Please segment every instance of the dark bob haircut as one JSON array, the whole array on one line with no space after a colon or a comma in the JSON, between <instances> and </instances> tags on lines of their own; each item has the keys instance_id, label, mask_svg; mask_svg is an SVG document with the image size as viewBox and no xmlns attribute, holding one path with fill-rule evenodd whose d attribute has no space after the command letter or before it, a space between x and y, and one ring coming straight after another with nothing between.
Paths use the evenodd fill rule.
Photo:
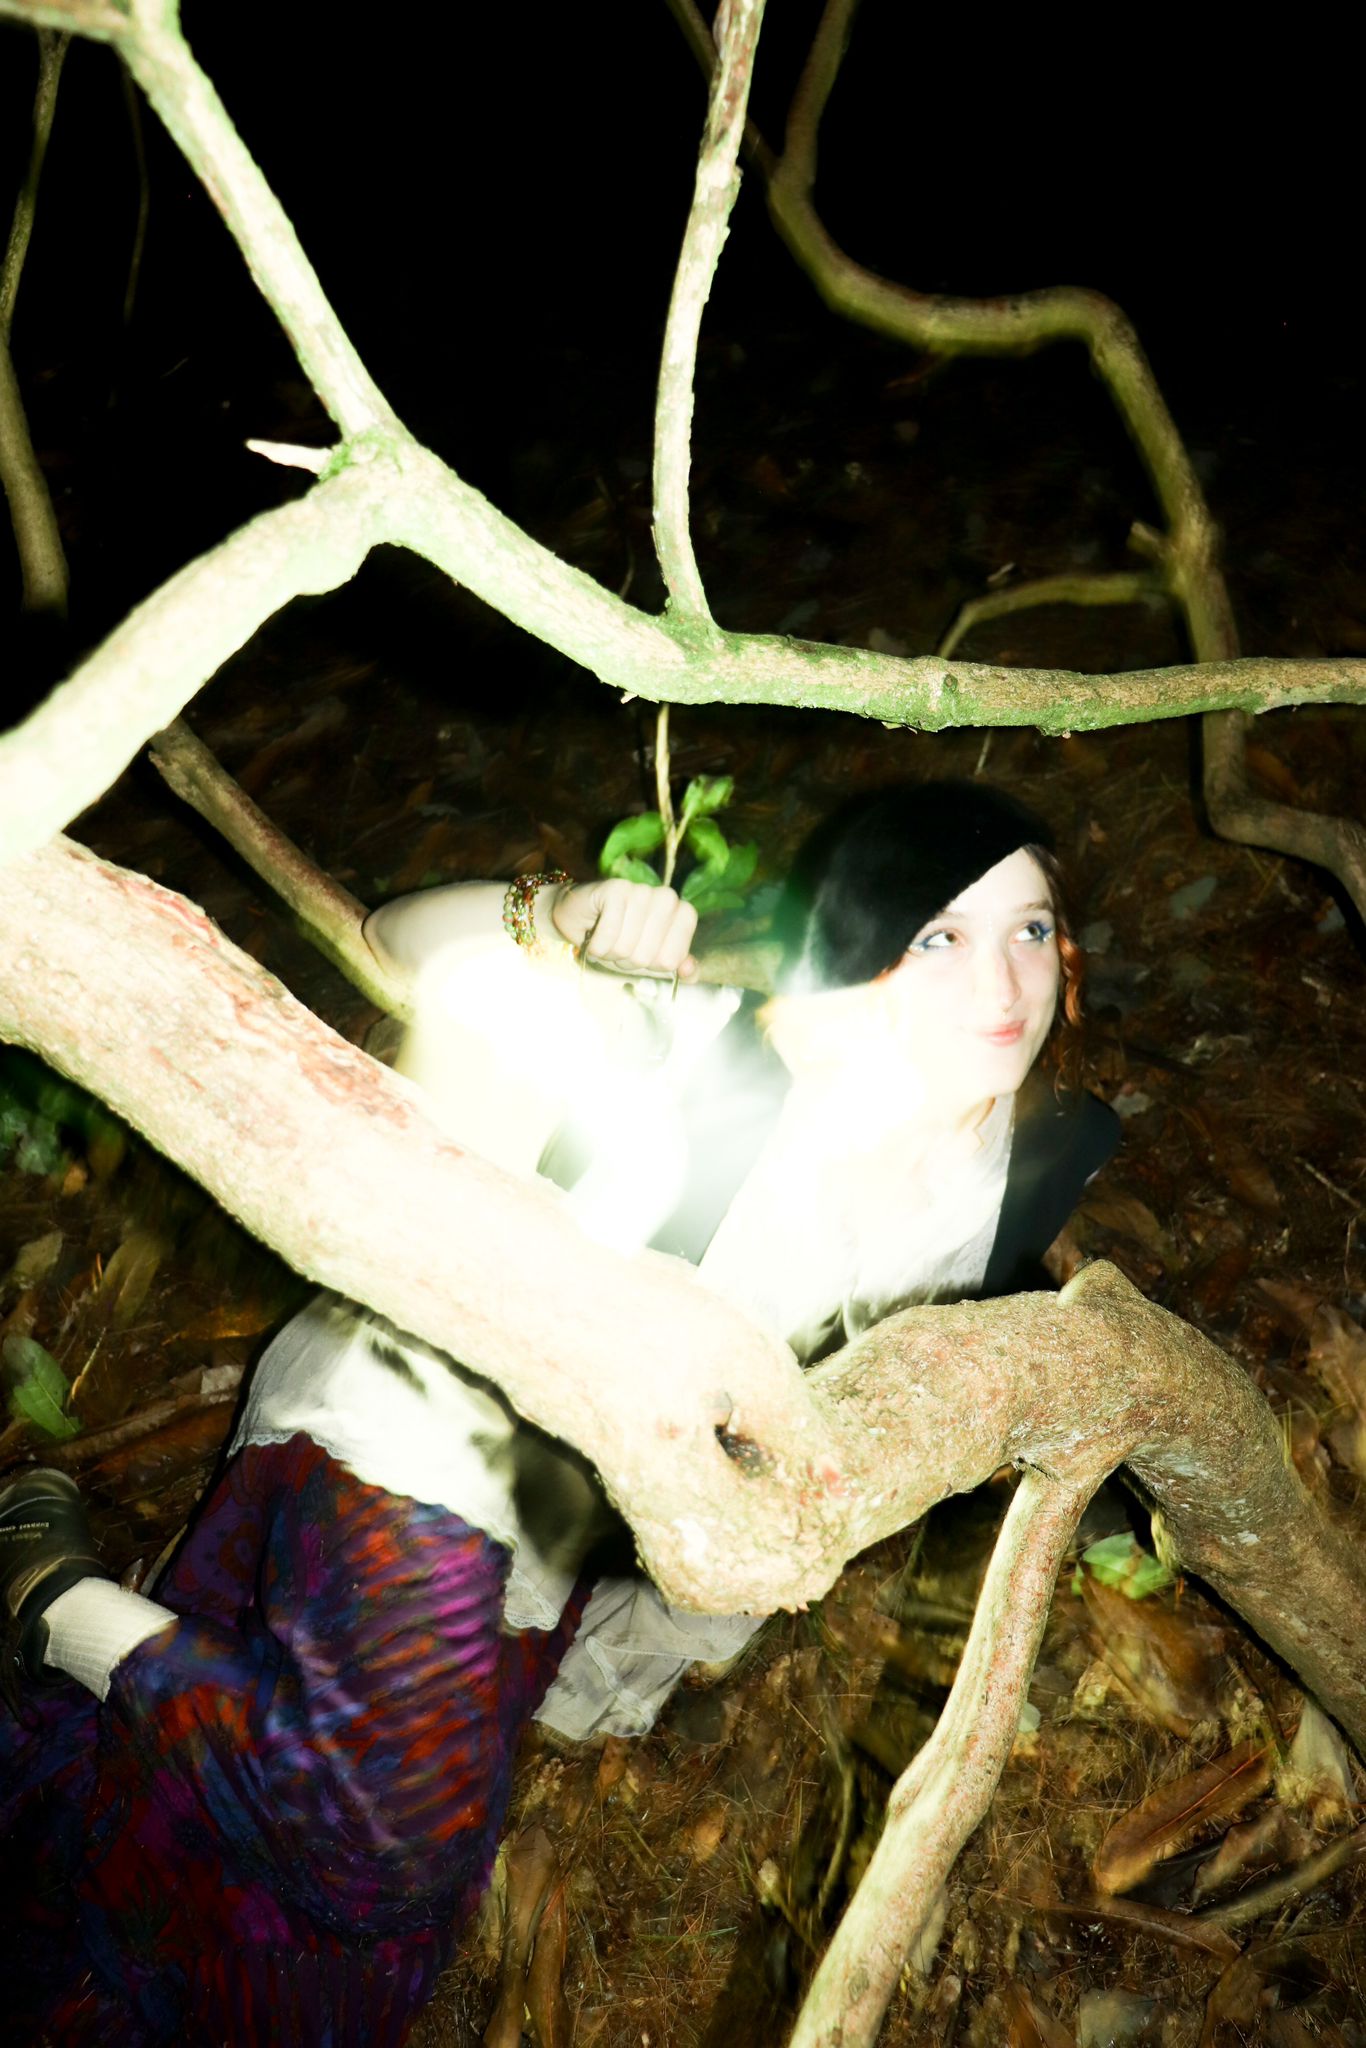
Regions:
<instances>
[{"instance_id":1,"label":"dark bob haircut","mask_svg":"<svg viewBox=\"0 0 1366 2048\"><path fill-rule=\"evenodd\" d=\"M931 782L862 794L840 807L805 843L795 863L776 916L776 935L784 947L778 985L783 993L810 993L871 982L898 964L921 928L990 869L1022 847L1040 858L1054 888L1057 874L1050 831L1037 816L1004 792L973 783Z\"/></svg>"}]
</instances>

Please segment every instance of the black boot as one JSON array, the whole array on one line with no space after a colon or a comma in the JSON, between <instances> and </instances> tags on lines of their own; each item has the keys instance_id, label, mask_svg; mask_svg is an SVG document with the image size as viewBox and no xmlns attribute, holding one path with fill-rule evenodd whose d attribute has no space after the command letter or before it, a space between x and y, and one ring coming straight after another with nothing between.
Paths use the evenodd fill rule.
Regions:
<instances>
[{"instance_id":1,"label":"black boot","mask_svg":"<svg viewBox=\"0 0 1366 2048\"><path fill-rule=\"evenodd\" d=\"M63 1682L43 1661L48 1635L44 1614L54 1599L82 1579L110 1577L95 1554L84 1503L74 1482L61 1472L32 1467L0 1488L0 1692L14 1711L19 1712L20 1685L39 1686Z\"/></svg>"}]
</instances>

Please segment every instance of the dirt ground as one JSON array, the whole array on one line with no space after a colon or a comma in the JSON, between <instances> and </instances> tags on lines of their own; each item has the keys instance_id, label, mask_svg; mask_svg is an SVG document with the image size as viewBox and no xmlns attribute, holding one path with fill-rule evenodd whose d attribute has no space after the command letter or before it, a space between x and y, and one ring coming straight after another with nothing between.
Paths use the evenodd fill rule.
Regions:
<instances>
[{"instance_id":1,"label":"dirt ground","mask_svg":"<svg viewBox=\"0 0 1366 2048\"><path fill-rule=\"evenodd\" d=\"M675 714L673 772L734 775L727 830L761 849L750 930L804 830L845 792L889 777L980 773L1017 791L1055 824L1089 961L1089 1083L1122 1113L1125 1146L1082 1205L1076 1239L1225 1347L1269 1395L1302 1476L1359 1532L1366 1465L1366 1100L1359 928L1320 872L1208 836L1193 791L1196 734L1182 723L1048 741L1029 731L925 737L831 715L718 707ZM1031 1691L1032 1709L989 1817L957 1865L923 1969L908 1969L883 2031L887 2045L1148 2042L1176 2048L1366 2042L1366 1882L1356 1861L1228 1934L1200 1915L1353 1829L1362 1778L1239 1624L1187 1583L1135 1598L1068 1566ZM544 2048L717 2048L782 2041L817 1953L870 1852L891 1782L934 1724L1009 1489L1005 1478L857 1561L817 1612L772 1622L734 1673L679 1694L651 1738L575 1749L532 1735L518 1777L510 1834L528 1844L415 2039L426 2048L481 2032L500 1994L501 1900L549 1893L537 1982L509 2023ZM1150 514L1132 459L1075 357L937 369L823 325L819 334L709 341L701 370L697 496L701 567L724 623L917 653L933 647L968 596L1049 570L1121 567L1128 520ZM267 628L189 710L192 724L261 805L324 867L370 904L431 882L559 864L586 875L606 826L649 801L653 713L625 705L411 563L385 556L336 600L298 605ZM12 1397L43 1347L80 1432L64 1440L17 1411L0 1439L3 1463L57 1458L87 1487L109 1562L135 1580L173 1538L214 1471L243 1372L302 1289L164 1162L11 1058L0 1103L9 1162L0 1182L0 1331ZM1289 431L1271 399L1205 394L1191 430L1219 517L1249 649L1360 653L1366 636L1355 461L1324 411ZM646 454L599 405L566 431L562 402L534 392L500 501L567 557L652 603ZM375 1013L308 950L264 891L138 766L76 829L91 845L184 891L350 1038L362 1038ZM1025 614L975 632L964 654L1103 671L1181 658L1174 622L1159 607ZM1253 779L1278 798L1359 814L1366 739L1361 711L1277 713L1254 732ZM1162 1787L1146 1876L1099 1900L1092 1865L1118 1822ZM1082 1541L1149 1526L1117 1484L1092 1510Z\"/></svg>"}]
</instances>

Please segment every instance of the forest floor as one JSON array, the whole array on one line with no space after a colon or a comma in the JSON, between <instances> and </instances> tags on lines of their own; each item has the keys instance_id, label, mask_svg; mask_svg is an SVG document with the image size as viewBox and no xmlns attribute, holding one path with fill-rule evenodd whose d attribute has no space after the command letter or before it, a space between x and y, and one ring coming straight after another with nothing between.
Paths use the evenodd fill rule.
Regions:
<instances>
[{"instance_id":1,"label":"forest floor","mask_svg":"<svg viewBox=\"0 0 1366 2048\"><path fill-rule=\"evenodd\" d=\"M674 715L673 776L734 775L727 831L760 847L758 912L804 831L846 792L895 776L982 775L1011 787L1055 824L1089 964L1089 1083L1122 1113L1126 1143L1077 1216L1076 1241L1218 1341L1268 1394L1299 1472L1358 1536L1366 1529L1366 1065L1358 931L1321 872L1208 835L1194 793L1195 732L1181 722L1047 741L1030 730L921 736L835 715L719 707ZM883 2031L888 2048L954 2044L1366 2044L1366 1874L1352 1858L1320 1886L1228 1933L1202 1915L1357 1825L1362 1776L1303 1702L1232 1616L1187 1582L1136 1598L1071 1563L1060 1582L1023 1729L989 1817L958 1862L923 1969L908 1969ZM429 2048L481 2031L499 1995L502 1908L549 1889L532 2015L512 2014L542 2048L716 2048L783 2041L819 1948L869 1855L892 1780L923 1740L946 1693L1010 1484L1006 1476L855 1562L819 1610L770 1623L737 1670L710 1687L684 1687L651 1737L573 1749L532 1733L517 1780L510 1835L524 1844L416 2041ZM713 343L703 362L697 478L701 564L724 624L916 653L934 647L965 598L1045 571L1122 566L1126 525L1149 510L1122 441L1072 356L922 372L879 342L777 337L757 353ZM190 707L195 728L276 822L369 904L438 881L561 865L587 875L606 827L652 801L652 710L618 701L419 568L386 556L341 597L284 614ZM0 1326L12 1405L0 1460L63 1462L87 1489L107 1558L134 1583L173 1539L213 1473L250 1360L304 1290L173 1170L18 1058L3 1066ZM1366 565L1348 517L1356 498L1328 444L1285 438L1210 401L1196 448L1226 533L1235 598L1250 650L1310 653L1366 649ZM376 1014L308 950L267 895L139 765L76 829L95 848L183 890L347 1036L361 1040ZM645 454L590 418L525 437L503 500L534 532L603 581L652 603ZM1100 671L1182 658L1174 621L1159 607L1021 614L975 632L963 655ZM1366 776L1366 717L1328 710L1274 715L1254 729L1251 772L1277 798L1351 814ZM1134 1827L1152 1854L1122 1896L1098 1894L1092 1863L1118 1822L1165 1789ZM1147 1519L1116 1483L1091 1511L1081 1541L1130 1530L1150 1548ZM61 1369L56 1397L78 1434L44 1405L40 1351Z\"/></svg>"}]
</instances>

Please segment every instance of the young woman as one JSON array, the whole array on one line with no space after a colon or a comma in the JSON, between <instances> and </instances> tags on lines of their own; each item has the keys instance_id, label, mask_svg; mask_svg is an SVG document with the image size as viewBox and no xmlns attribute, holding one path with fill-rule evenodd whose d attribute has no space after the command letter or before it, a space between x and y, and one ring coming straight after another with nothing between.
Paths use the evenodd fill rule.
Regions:
<instances>
[{"instance_id":1,"label":"young woman","mask_svg":"<svg viewBox=\"0 0 1366 2048\"><path fill-rule=\"evenodd\" d=\"M16 1714L3 1729L11 2040L389 2045L402 2040L486 1880L506 1805L514 1745L533 1710L570 1734L645 1728L686 1663L730 1654L755 1620L674 1615L642 1580L601 1579L586 1607L580 1572L602 1518L581 1462L518 1423L497 1392L363 1310L323 1296L282 1331L258 1365L224 1475L152 1599L120 1591L100 1573L75 1489L59 1475L31 1470L0 1492L0 1626ZM418 1019L402 1058L450 1129L489 1157L557 1180L584 1228L616 1244L676 1252L810 1361L903 1304L1009 1291L1026 1284L1117 1134L1110 1111L1062 1085L1055 1056L1077 1019L1077 955L1061 923L1054 864L1039 823L998 792L926 784L848 806L810 845L788 891L781 992L766 1005L694 983L692 911L670 891L552 877L439 890L377 912L366 929L381 958L419 974Z\"/></svg>"}]
</instances>

